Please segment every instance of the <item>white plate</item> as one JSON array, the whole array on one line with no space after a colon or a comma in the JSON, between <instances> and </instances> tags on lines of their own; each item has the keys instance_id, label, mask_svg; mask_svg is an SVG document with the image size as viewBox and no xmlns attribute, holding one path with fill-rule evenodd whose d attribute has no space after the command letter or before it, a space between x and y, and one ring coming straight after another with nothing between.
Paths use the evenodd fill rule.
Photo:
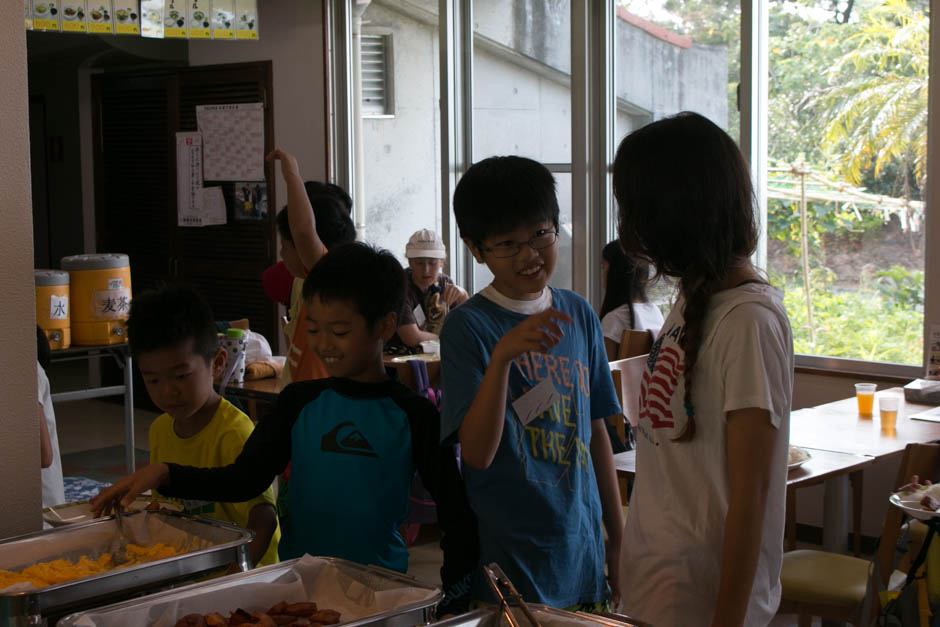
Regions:
<instances>
[{"instance_id":1,"label":"white plate","mask_svg":"<svg viewBox=\"0 0 940 627\"><path fill-rule=\"evenodd\" d=\"M391 363L405 363L411 360L420 360L428 362L433 362L440 361L440 354L417 353L419 354L404 355L392 357L388 361Z\"/></svg>"},{"instance_id":2,"label":"white plate","mask_svg":"<svg viewBox=\"0 0 940 627\"><path fill-rule=\"evenodd\" d=\"M43 514L44 521L55 527L91 521L95 519L88 501L74 502L44 509ZM127 510L132 511L145 509L152 499L137 499ZM163 508L178 511L182 509L178 504L158 501Z\"/></svg>"},{"instance_id":3,"label":"white plate","mask_svg":"<svg viewBox=\"0 0 940 627\"><path fill-rule=\"evenodd\" d=\"M788 471L801 467L804 464L812 458L811 454L805 449L790 445L790 458L794 460L788 463Z\"/></svg>"},{"instance_id":4,"label":"white plate","mask_svg":"<svg viewBox=\"0 0 940 627\"><path fill-rule=\"evenodd\" d=\"M897 493L891 494L889 498L889 502L903 511L913 518L924 520L940 516L940 512L937 512L924 509L918 502L920 500L917 495L922 495L929 488L925 488L921 490L904 495Z\"/></svg>"}]
</instances>

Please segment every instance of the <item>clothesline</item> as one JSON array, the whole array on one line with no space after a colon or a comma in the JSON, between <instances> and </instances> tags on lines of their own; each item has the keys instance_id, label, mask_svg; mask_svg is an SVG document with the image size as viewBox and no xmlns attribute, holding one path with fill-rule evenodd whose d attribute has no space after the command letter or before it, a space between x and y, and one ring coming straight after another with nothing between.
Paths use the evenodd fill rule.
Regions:
<instances>
[{"instance_id":1,"label":"clothesline","mask_svg":"<svg viewBox=\"0 0 940 627\"><path fill-rule=\"evenodd\" d=\"M769 177L767 188L768 198L800 202L803 191L800 187L805 185L805 195L808 202L840 203L844 210L850 210L861 220L860 207L872 210L880 210L885 221L892 215L897 215L903 230L919 231L923 223L924 202L870 193L861 188L842 181L831 181L818 172L806 169L801 164L788 167L773 167L768 169Z\"/></svg>"}]
</instances>

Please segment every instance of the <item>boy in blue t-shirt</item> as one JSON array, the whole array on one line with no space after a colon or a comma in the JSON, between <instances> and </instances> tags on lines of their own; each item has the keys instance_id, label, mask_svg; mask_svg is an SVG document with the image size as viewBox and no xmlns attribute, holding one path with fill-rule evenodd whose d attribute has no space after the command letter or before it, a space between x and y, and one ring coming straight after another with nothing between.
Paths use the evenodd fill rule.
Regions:
<instances>
[{"instance_id":1,"label":"boy in blue t-shirt","mask_svg":"<svg viewBox=\"0 0 940 627\"><path fill-rule=\"evenodd\" d=\"M470 503L478 519L482 563L497 562L526 600L559 607L600 608L620 597L617 583L623 522L619 491L604 418L620 413L608 365L599 320L585 300L572 292L547 287L556 263L559 213L552 174L538 162L519 157L493 157L475 164L464 175L455 189L453 205L460 234L478 263L485 263L494 277L491 284L447 316L441 335L443 406L441 424L442 437L459 439L463 458L463 475ZM492 601L491 595L478 574L471 589L472 599ZM602 518L609 539L605 552ZM610 589L603 574L606 560Z\"/></svg>"},{"instance_id":2,"label":"boy in blue t-shirt","mask_svg":"<svg viewBox=\"0 0 940 627\"><path fill-rule=\"evenodd\" d=\"M440 571L446 598L438 608L442 614L465 609L471 575L478 563L478 535L475 516L469 506L452 447L440 445L439 415L432 403L401 384L383 365L382 346L397 329L397 314L404 300L405 274L393 254L358 242L336 246L319 260L304 280L308 345L324 363L332 377L292 383L279 394L274 411L259 423L233 464L223 468L196 468L172 464L151 464L101 492L91 503L98 512L120 501L124 506L145 489L157 489L167 496L239 502L257 495L290 463L292 470L286 517L282 517L281 560L304 555L332 556L406 572L408 552L398 530L407 515L411 482L416 470L436 502L445 561Z\"/></svg>"}]
</instances>

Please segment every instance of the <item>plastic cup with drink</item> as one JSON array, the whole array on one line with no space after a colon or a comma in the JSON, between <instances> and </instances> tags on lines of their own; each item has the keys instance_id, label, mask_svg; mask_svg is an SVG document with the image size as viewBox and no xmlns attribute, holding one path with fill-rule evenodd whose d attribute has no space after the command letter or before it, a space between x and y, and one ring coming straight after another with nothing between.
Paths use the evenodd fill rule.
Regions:
<instances>
[{"instance_id":1,"label":"plastic cup with drink","mask_svg":"<svg viewBox=\"0 0 940 627\"><path fill-rule=\"evenodd\" d=\"M876 384L872 383L856 383L855 387L858 406L858 412L860 416L871 417L873 413L874 396L876 388Z\"/></svg>"},{"instance_id":2,"label":"plastic cup with drink","mask_svg":"<svg viewBox=\"0 0 940 627\"><path fill-rule=\"evenodd\" d=\"M883 432L893 435L896 429L897 416L901 399L899 395L893 394L882 394L878 399L881 424L881 428Z\"/></svg>"}]
</instances>

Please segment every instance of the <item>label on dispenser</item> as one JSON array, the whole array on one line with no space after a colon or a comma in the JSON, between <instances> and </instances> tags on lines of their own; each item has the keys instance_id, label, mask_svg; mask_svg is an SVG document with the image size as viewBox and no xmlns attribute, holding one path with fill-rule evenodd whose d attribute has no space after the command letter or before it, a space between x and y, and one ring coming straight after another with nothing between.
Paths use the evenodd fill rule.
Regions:
<instances>
[{"instance_id":1,"label":"label on dispenser","mask_svg":"<svg viewBox=\"0 0 940 627\"><path fill-rule=\"evenodd\" d=\"M69 296L62 296L52 295L50 299L50 319L68 319L69 315L68 310L68 304Z\"/></svg>"},{"instance_id":2,"label":"label on dispenser","mask_svg":"<svg viewBox=\"0 0 940 627\"><path fill-rule=\"evenodd\" d=\"M92 314L99 318L111 319L126 318L129 312L131 297L130 288L119 288L121 289L98 290L94 291L92 306Z\"/></svg>"},{"instance_id":3,"label":"label on dispenser","mask_svg":"<svg viewBox=\"0 0 940 627\"><path fill-rule=\"evenodd\" d=\"M108 290L118 290L123 289L123 278L113 278L108 280Z\"/></svg>"}]
</instances>

